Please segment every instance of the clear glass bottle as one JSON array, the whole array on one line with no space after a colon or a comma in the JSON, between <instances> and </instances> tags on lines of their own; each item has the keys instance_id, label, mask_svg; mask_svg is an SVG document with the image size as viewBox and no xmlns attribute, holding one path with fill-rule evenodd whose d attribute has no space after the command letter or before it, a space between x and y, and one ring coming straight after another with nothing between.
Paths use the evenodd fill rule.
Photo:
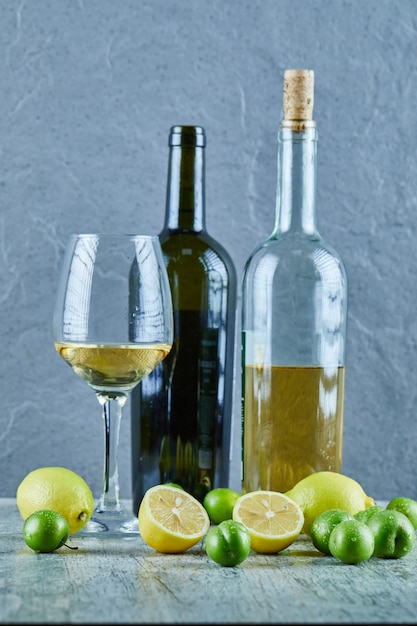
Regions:
<instances>
[{"instance_id":1,"label":"clear glass bottle","mask_svg":"<svg viewBox=\"0 0 417 626\"><path fill-rule=\"evenodd\" d=\"M284 118L281 122L278 139L278 171L275 226L271 235L254 250L245 266L242 287L242 488L244 492L262 489L286 492L309 473L326 470L340 472L342 463L347 302L347 277L343 262L338 254L319 234L316 223L316 171L317 137L316 123L312 119L314 96L314 73L309 70L286 70L284 78Z\"/></svg>"},{"instance_id":2,"label":"clear glass bottle","mask_svg":"<svg viewBox=\"0 0 417 626\"><path fill-rule=\"evenodd\" d=\"M235 267L227 251L207 233L205 222L205 155L206 137L204 129L198 126L172 126L169 138L169 160L165 224L159 235L170 282L173 303L174 325L174 341L172 351L161 364L133 390L131 405L132 471L133 509L136 514L144 492L153 485L166 482L176 482L201 499L207 491L215 486L228 486L233 394L237 279Z\"/></svg>"}]
</instances>

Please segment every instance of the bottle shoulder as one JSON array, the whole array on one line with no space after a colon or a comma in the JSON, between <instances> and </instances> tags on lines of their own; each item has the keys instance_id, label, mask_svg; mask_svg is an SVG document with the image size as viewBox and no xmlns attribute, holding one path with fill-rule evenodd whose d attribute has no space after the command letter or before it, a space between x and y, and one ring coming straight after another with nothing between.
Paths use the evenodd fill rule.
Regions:
<instances>
[{"instance_id":1,"label":"bottle shoulder","mask_svg":"<svg viewBox=\"0 0 417 626\"><path fill-rule=\"evenodd\" d=\"M340 256L324 240L312 238L297 245L279 240L269 240L257 247L247 261L244 272L242 287L242 328L247 348L246 357L252 363L262 355L266 356L263 362L278 365L309 365L332 366L344 364L345 355L348 293L348 282L345 268Z\"/></svg>"},{"instance_id":2,"label":"bottle shoulder","mask_svg":"<svg viewBox=\"0 0 417 626\"><path fill-rule=\"evenodd\" d=\"M311 273L323 279L340 279L346 281L346 270L344 262L337 250L320 236L320 234L310 238L306 237L301 238L271 237L260 243L249 256L244 267L244 281L256 274L269 275L273 276L278 273L283 274Z\"/></svg>"},{"instance_id":3,"label":"bottle shoulder","mask_svg":"<svg viewBox=\"0 0 417 626\"><path fill-rule=\"evenodd\" d=\"M210 315L226 315L228 311L234 311L237 299L237 280L235 267L228 253L214 240L205 233L187 232L177 232L164 236L160 236L162 251L171 287L174 311L182 310L195 311L206 309L211 311Z\"/></svg>"},{"instance_id":4,"label":"bottle shoulder","mask_svg":"<svg viewBox=\"0 0 417 626\"><path fill-rule=\"evenodd\" d=\"M166 260L167 264L178 263L185 265L203 264L204 267L218 270L219 272L226 270L230 280L236 281L236 269L231 256L224 246L205 231L196 232L192 231L187 232L181 231L163 231L160 235L160 240L163 253Z\"/></svg>"}]
</instances>

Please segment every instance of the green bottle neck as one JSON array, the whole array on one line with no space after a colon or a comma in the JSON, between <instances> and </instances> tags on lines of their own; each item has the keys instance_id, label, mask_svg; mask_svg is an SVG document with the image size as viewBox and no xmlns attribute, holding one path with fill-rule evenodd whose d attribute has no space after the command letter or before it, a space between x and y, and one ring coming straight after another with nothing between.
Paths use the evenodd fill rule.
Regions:
<instances>
[{"instance_id":1,"label":"green bottle neck","mask_svg":"<svg viewBox=\"0 0 417 626\"><path fill-rule=\"evenodd\" d=\"M178 230L198 232L205 230L205 140L204 128L191 126L173 126L168 140L170 145L166 205L164 230L174 231Z\"/></svg>"}]
</instances>

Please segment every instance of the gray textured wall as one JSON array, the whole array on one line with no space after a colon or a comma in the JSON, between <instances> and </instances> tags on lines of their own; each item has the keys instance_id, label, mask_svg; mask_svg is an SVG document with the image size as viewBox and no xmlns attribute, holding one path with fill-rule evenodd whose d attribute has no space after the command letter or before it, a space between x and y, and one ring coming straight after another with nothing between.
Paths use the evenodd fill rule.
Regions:
<instances>
[{"instance_id":1,"label":"gray textured wall","mask_svg":"<svg viewBox=\"0 0 417 626\"><path fill-rule=\"evenodd\" d=\"M315 117L319 128L318 221L321 233L344 257L350 281L350 290L343 472L361 481L367 492L382 500L401 494L417 498L417 440L416 417L417 364L416 269L415 245L417 169L417 1L411 0L210 0L0 0L0 386L0 496L14 496L17 485L30 470L43 465L64 465L82 474L97 494L101 488L103 435L99 407L93 393L54 352L51 330L52 309L63 248L69 233L109 230L159 232L164 216L169 127L174 124L202 124L207 130L207 227L211 234L230 249L240 280L246 259L257 243L271 232L274 222L276 174L277 128L282 115L282 80L285 67L315 69L316 87ZM122 496L130 497L129 405L121 428L120 469ZM240 446L239 385L237 381L231 486L238 487Z\"/></svg>"}]
</instances>

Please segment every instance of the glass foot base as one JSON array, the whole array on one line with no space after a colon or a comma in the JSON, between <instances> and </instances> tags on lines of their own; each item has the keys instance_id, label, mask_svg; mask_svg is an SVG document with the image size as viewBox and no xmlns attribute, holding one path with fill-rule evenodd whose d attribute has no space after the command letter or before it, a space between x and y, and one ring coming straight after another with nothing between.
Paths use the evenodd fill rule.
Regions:
<instances>
[{"instance_id":1,"label":"glass foot base","mask_svg":"<svg viewBox=\"0 0 417 626\"><path fill-rule=\"evenodd\" d=\"M138 518L129 513L125 508L113 511L100 509L98 506L94 511L92 516L85 526L81 530L77 532L77 536L91 536L95 535L104 536L112 535L127 536L139 536Z\"/></svg>"}]
</instances>

